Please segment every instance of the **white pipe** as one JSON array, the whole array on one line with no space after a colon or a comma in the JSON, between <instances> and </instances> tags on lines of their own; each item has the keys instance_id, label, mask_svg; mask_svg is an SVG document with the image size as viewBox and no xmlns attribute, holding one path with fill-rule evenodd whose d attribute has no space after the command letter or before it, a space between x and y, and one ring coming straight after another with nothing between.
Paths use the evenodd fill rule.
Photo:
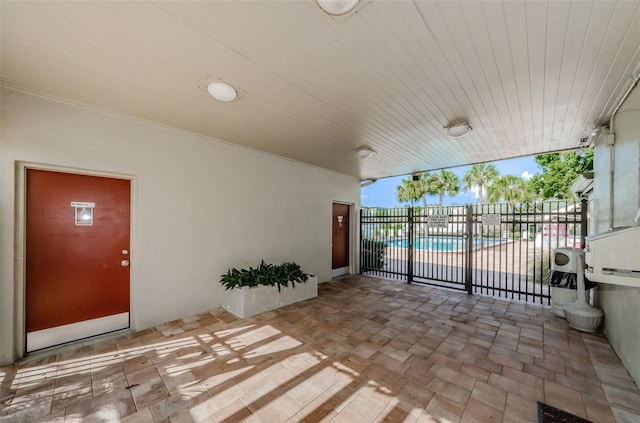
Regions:
<instances>
[{"instance_id":1,"label":"white pipe","mask_svg":"<svg viewBox=\"0 0 640 423\"><path fill-rule=\"evenodd\" d=\"M616 114L619 109L633 89L640 79L640 73L636 76L630 75L628 79L628 80L632 80L628 88L624 93L616 105L611 114L612 117Z\"/></svg>"},{"instance_id":2,"label":"white pipe","mask_svg":"<svg viewBox=\"0 0 640 423\"><path fill-rule=\"evenodd\" d=\"M612 144L608 144L609 154L610 177L609 186L609 229L613 229L614 221L614 213L613 209L614 205L614 178L615 154L614 143L610 143ZM615 115L612 115L610 122L611 128L612 130L614 123ZM612 135L612 132L609 133ZM615 143L615 137L614 140Z\"/></svg>"}]
</instances>

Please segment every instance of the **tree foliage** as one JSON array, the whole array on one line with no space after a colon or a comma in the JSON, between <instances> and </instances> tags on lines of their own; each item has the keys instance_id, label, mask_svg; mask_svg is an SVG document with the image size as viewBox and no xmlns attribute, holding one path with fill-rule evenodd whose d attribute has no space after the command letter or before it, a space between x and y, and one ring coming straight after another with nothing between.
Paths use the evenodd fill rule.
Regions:
<instances>
[{"instance_id":1,"label":"tree foliage","mask_svg":"<svg viewBox=\"0 0 640 423\"><path fill-rule=\"evenodd\" d=\"M538 200L555 199L573 199L574 195L570 187L580 174L593 170L593 148L584 150L549 154L535 156L535 160L541 171L528 181L519 176L511 175L501 176L494 164L475 164L463 175L462 182L464 189L471 190L474 186L478 186L479 192L478 203L481 207L484 193L488 202L496 202L503 201L512 206L521 203L533 203ZM427 206L427 195L439 196L439 208L442 209L445 195L456 196L460 190L460 179L451 170L442 170L437 173L421 172L418 180L413 181L413 174L403 179L401 185L397 187L397 197L399 202L409 202L413 208L414 203L422 199L425 210Z\"/></svg>"},{"instance_id":2,"label":"tree foliage","mask_svg":"<svg viewBox=\"0 0 640 423\"><path fill-rule=\"evenodd\" d=\"M420 172L418 180L413 180L413 175L410 175L401 181L401 185L397 187L396 193L399 202L409 202L413 208L414 206L414 202L418 201L422 199L424 208L427 209L427 194L434 194L432 186L433 176L428 172Z\"/></svg>"},{"instance_id":3,"label":"tree foliage","mask_svg":"<svg viewBox=\"0 0 640 423\"><path fill-rule=\"evenodd\" d=\"M506 175L497 179L493 184L488 187L487 194L488 201L493 202L498 202L501 200L512 206L521 203L529 202L533 201L532 194L530 187L530 182L521 177L513 175Z\"/></svg>"},{"instance_id":4,"label":"tree foliage","mask_svg":"<svg viewBox=\"0 0 640 423\"><path fill-rule=\"evenodd\" d=\"M440 172L432 175L429 179L430 180L428 193L432 195L439 195L439 208L441 211L443 204L445 194L452 196L458 195L460 188L460 180L452 171L446 170L441 170Z\"/></svg>"},{"instance_id":5,"label":"tree foliage","mask_svg":"<svg viewBox=\"0 0 640 423\"><path fill-rule=\"evenodd\" d=\"M433 188L432 190L432 185L433 175L429 172L421 172L420 175L419 181L417 182L419 189L421 193L421 197L423 201L423 205L425 210L427 209L427 195L432 194Z\"/></svg>"},{"instance_id":6,"label":"tree foliage","mask_svg":"<svg viewBox=\"0 0 640 423\"><path fill-rule=\"evenodd\" d=\"M470 191L474 186L478 186L479 194L478 203L481 207L484 190L499 178L499 173L496 167L492 164L475 164L464 174L462 181L465 189Z\"/></svg>"},{"instance_id":7,"label":"tree foliage","mask_svg":"<svg viewBox=\"0 0 640 423\"><path fill-rule=\"evenodd\" d=\"M571 190L571 186L578 176L583 173L593 170L593 147L585 150L560 153L554 153L535 156L535 160L542 172L533 176L532 183L536 192L542 199L573 199L574 195Z\"/></svg>"},{"instance_id":8,"label":"tree foliage","mask_svg":"<svg viewBox=\"0 0 640 423\"><path fill-rule=\"evenodd\" d=\"M402 180L400 185L396 188L397 198L400 203L409 202L411 205L411 207L414 207L414 202L419 200L422 195L420 188L416 182L417 181L413 181L411 176Z\"/></svg>"}]
</instances>

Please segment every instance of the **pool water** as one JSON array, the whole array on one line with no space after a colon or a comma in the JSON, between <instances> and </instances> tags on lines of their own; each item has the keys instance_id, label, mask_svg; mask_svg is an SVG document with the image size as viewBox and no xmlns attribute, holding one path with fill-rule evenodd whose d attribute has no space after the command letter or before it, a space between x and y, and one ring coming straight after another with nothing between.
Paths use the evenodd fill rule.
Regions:
<instances>
[{"instance_id":1,"label":"pool water","mask_svg":"<svg viewBox=\"0 0 640 423\"><path fill-rule=\"evenodd\" d=\"M466 250L466 240L461 237L419 237L414 239L414 249L419 250L442 252L458 252ZM502 241L500 239L474 238L473 241L473 247L474 249L482 245L485 246L498 244ZM408 248L408 239L386 241L389 247L404 248Z\"/></svg>"}]
</instances>

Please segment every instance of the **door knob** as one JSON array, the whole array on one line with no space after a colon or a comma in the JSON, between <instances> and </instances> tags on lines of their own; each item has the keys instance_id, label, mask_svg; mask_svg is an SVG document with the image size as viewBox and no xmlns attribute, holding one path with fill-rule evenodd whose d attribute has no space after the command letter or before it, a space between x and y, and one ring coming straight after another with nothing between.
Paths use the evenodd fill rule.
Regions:
<instances>
[{"instance_id":1,"label":"door knob","mask_svg":"<svg viewBox=\"0 0 640 423\"><path fill-rule=\"evenodd\" d=\"M122 253L123 255L127 255L129 252L128 250L124 249L123 248Z\"/></svg>"},{"instance_id":2,"label":"door knob","mask_svg":"<svg viewBox=\"0 0 640 423\"><path fill-rule=\"evenodd\" d=\"M129 266L130 262L127 260L122 260L121 263L122 266L125 267Z\"/></svg>"}]
</instances>

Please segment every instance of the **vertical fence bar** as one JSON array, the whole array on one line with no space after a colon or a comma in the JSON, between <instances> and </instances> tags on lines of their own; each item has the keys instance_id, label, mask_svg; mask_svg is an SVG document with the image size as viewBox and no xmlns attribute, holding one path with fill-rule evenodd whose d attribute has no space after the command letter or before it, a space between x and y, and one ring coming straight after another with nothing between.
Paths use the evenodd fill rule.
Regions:
<instances>
[{"instance_id":1,"label":"vertical fence bar","mask_svg":"<svg viewBox=\"0 0 640 423\"><path fill-rule=\"evenodd\" d=\"M588 209L587 211L588 204L586 199L581 199L581 204L580 219L581 217L580 226L580 248L584 249L586 246L586 239L588 228L587 222L588 216Z\"/></svg>"},{"instance_id":2,"label":"vertical fence bar","mask_svg":"<svg viewBox=\"0 0 640 423\"><path fill-rule=\"evenodd\" d=\"M516 208L514 207L512 211L511 224L512 239L513 239L511 251L511 299L515 298L514 294L515 288L515 258L516 238L515 240L516 234L515 226L516 224Z\"/></svg>"},{"instance_id":3,"label":"vertical fence bar","mask_svg":"<svg viewBox=\"0 0 640 423\"><path fill-rule=\"evenodd\" d=\"M528 205L524 219L524 231L526 235L524 249L524 262L520 269L524 268L523 272L521 269L521 276L524 272L525 277L524 286L526 287L524 293L525 297L525 301L527 301L528 294L529 290L528 288L529 274L529 252L531 237L531 226L530 219L531 209L531 205Z\"/></svg>"},{"instance_id":4,"label":"vertical fence bar","mask_svg":"<svg viewBox=\"0 0 640 423\"><path fill-rule=\"evenodd\" d=\"M364 255L362 251L363 249L363 233L364 229L363 216L364 209L360 209L359 216L360 217L359 222L360 229L359 236L360 256L358 273L362 275L362 271Z\"/></svg>"},{"instance_id":5,"label":"vertical fence bar","mask_svg":"<svg viewBox=\"0 0 640 423\"><path fill-rule=\"evenodd\" d=\"M394 243L394 251L392 264L393 264L391 271L395 273L394 279L398 278L397 277L397 268L398 258L401 252L400 244ZM399 211L392 208L388 214L389 216L387 222L387 235L390 239L392 235L392 230L393 222L395 218L399 213Z\"/></svg>"},{"instance_id":6,"label":"vertical fence bar","mask_svg":"<svg viewBox=\"0 0 640 423\"><path fill-rule=\"evenodd\" d=\"M414 270L414 226L413 222L414 218L414 208L410 207L408 210L408 223L407 258L407 281L409 284L412 283Z\"/></svg>"},{"instance_id":7,"label":"vertical fence bar","mask_svg":"<svg viewBox=\"0 0 640 423\"><path fill-rule=\"evenodd\" d=\"M522 238L523 232L522 228L523 210L522 205L519 210L518 221L517 223L518 227L519 238L518 245L518 278L518 300L522 300L521 299L522 284L521 286L522 279L521 274L522 276ZM515 275L515 267L511 270ZM515 229L515 222L514 227ZM515 253L514 256L515 259ZM514 288L515 291L515 285Z\"/></svg>"},{"instance_id":8,"label":"vertical fence bar","mask_svg":"<svg viewBox=\"0 0 640 423\"><path fill-rule=\"evenodd\" d=\"M485 240L485 225L481 222L479 227L481 240L480 261L479 267L480 273L480 279L479 283L480 287L480 293L484 293L485 279L484 265L485 259L485 250L488 238L488 235ZM483 220L484 210L484 206L483 204L478 212L478 219ZM475 263L478 263L477 259Z\"/></svg>"},{"instance_id":9,"label":"vertical fence bar","mask_svg":"<svg viewBox=\"0 0 640 423\"><path fill-rule=\"evenodd\" d=\"M493 231L491 250L492 248L492 270L491 274L492 278L492 291L491 295L495 297L495 284L496 268L496 264L495 243L496 245L495 238L495 228ZM498 232L501 233L502 229L502 215L500 221L500 225L498 227ZM495 213L496 206L494 203L493 208L493 213ZM502 208L501 206L500 211L501 215L502 213Z\"/></svg>"},{"instance_id":10,"label":"vertical fence bar","mask_svg":"<svg viewBox=\"0 0 640 423\"><path fill-rule=\"evenodd\" d=\"M543 228L543 224L538 223L538 211L537 207L534 211L534 221L536 222L535 231L536 237L534 242L533 257L533 281L534 285L533 296L533 302L535 302L535 287L538 282L537 265L536 267L538 251L537 244L538 230L540 230L540 250L542 250L544 243L544 239L543 234L544 230ZM541 206L544 213L544 202ZM542 287L543 280L539 280Z\"/></svg>"},{"instance_id":11,"label":"vertical fence bar","mask_svg":"<svg viewBox=\"0 0 640 423\"><path fill-rule=\"evenodd\" d=\"M484 241L483 237L484 235L481 223L480 222L482 214L482 205L472 206L472 212L476 214L473 217L473 227L472 232L474 239L474 246L476 241L477 242L475 238L480 237L479 243L477 245L479 248L480 256L479 258L477 249L472 255L472 265L474 274L472 279L473 285L476 289L476 293L478 290L478 286L480 286L480 293L482 293L482 282L483 278L482 269L482 262L484 246Z\"/></svg>"},{"instance_id":12,"label":"vertical fence bar","mask_svg":"<svg viewBox=\"0 0 640 423\"><path fill-rule=\"evenodd\" d=\"M463 248L464 253L465 269L465 287L468 294L472 294L472 286L473 282L472 277L472 257L474 253L473 248L474 241L473 236L473 210L471 205L467 205L466 208L466 248Z\"/></svg>"}]
</instances>

